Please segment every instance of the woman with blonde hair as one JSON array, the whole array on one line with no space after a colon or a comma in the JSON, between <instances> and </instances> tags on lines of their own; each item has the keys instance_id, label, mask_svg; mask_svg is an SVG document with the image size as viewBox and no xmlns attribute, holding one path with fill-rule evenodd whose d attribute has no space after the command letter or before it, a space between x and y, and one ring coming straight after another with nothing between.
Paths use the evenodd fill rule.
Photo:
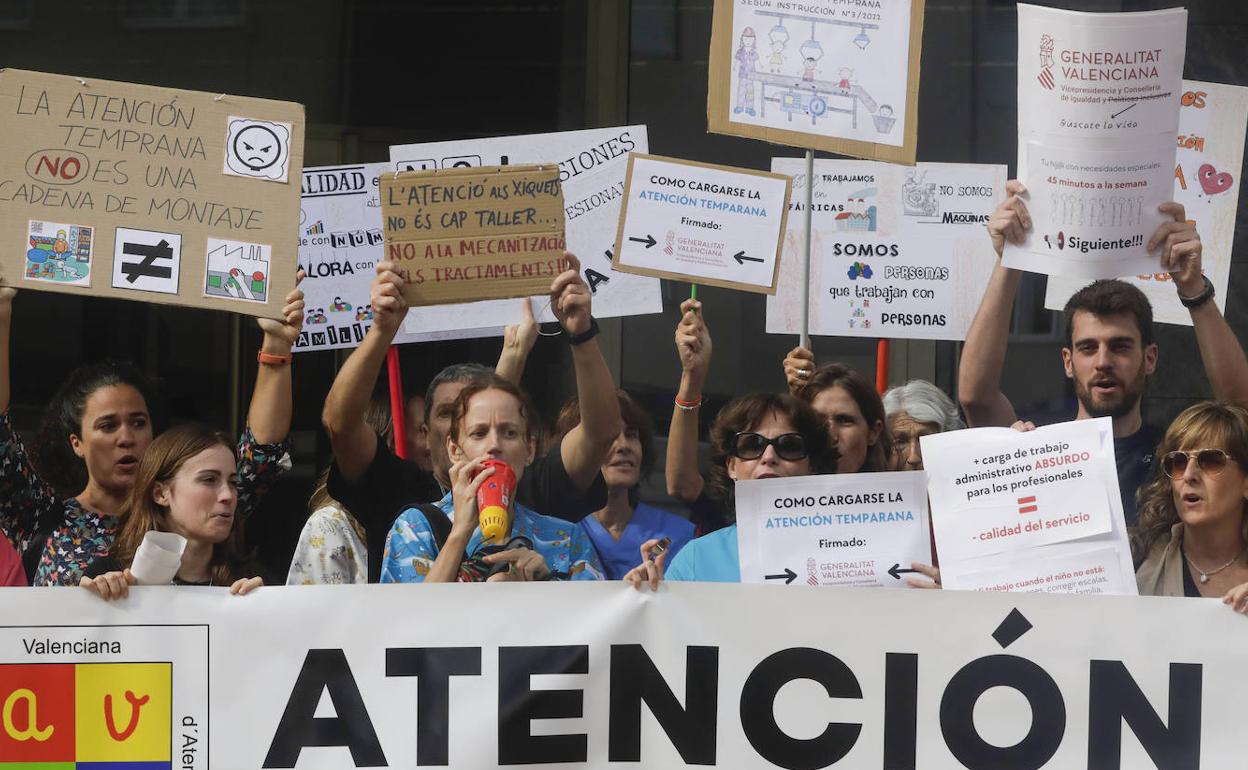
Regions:
<instances>
[{"instance_id":1,"label":"woman with blonde hair","mask_svg":"<svg viewBox=\"0 0 1248 770\"><path fill-rule=\"evenodd\" d=\"M1248 410L1229 404L1206 402L1188 408L1172 422L1157 450L1159 469L1154 479L1139 491L1139 523L1132 529L1131 542L1137 565L1137 582L1141 595L1203 597L1220 597L1237 611L1248 614Z\"/></svg>"},{"instance_id":2,"label":"woman with blonde hair","mask_svg":"<svg viewBox=\"0 0 1248 770\"><path fill-rule=\"evenodd\" d=\"M263 584L252 561L244 554L242 526L236 520L238 497L238 471L232 443L222 433L198 424L186 424L167 430L151 442L139 463L132 488L120 511L121 528L109 554L96 559L87 568L79 584L106 599L125 597L136 580L129 570L141 543L150 531L176 533L187 540L173 583L181 585L206 585L229 586L232 594L244 594Z\"/></svg>"}]
</instances>

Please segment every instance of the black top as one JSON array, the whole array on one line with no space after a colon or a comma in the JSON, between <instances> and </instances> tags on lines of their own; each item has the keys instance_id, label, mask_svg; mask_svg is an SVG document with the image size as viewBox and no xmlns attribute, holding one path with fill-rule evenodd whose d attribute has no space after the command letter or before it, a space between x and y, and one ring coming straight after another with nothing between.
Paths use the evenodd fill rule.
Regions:
<instances>
[{"instance_id":1,"label":"black top","mask_svg":"<svg viewBox=\"0 0 1248 770\"><path fill-rule=\"evenodd\" d=\"M84 570L84 577L94 578L110 572L121 572L124 568L121 564L113 555L109 554L93 560ZM179 579L175 576L172 582L175 585L210 586L212 581L201 582L185 581ZM259 575L258 571L253 573Z\"/></svg>"},{"instance_id":2,"label":"black top","mask_svg":"<svg viewBox=\"0 0 1248 770\"><path fill-rule=\"evenodd\" d=\"M422 470L412 462L399 458L379 439L374 459L356 484L348 484L343 478L335 461L328 476L327 489L330 496L344 505L365 529L368 554L368 579L371 584L379 581L386 540L396 518L402 511L419 503L435 502L445 495L431 473ZM599 471L588 491L582 492L575 487L563 463L559 444L555 444L547 454L538 458L526 469L517 489L515 500L536 512L575 522L606 506L607 492L605 481Z\"/></svg>"},{"instance_id":3,"label":"black top","mask_svg":"<svg viewBox=\"0 0 1248 770\"><path fill-rule=\"evenodd\" d=\"M1185 553L1180 546L1180 552L1183 557L1183 596L1189 598L1200 598L1201 596L1195 580L1192 575L1192 571L1188 565Z\"/></svg>"},{"instance_id":4,"label":"black top","mask_svg":"<svg viewBox=\"0 0 1248 770\"><path fill-rule=\"evenodd\" d=\"M1130 527L1135 526L1137 522L1136 494L1139 488L1150 480L1153 470L1154 452L1163 435L1162 431L1155 427L1145 423L1138 431L1129 436L1114 439L1114 446L1119 484L1126 525Z\"/></svg>"}]
</instances>

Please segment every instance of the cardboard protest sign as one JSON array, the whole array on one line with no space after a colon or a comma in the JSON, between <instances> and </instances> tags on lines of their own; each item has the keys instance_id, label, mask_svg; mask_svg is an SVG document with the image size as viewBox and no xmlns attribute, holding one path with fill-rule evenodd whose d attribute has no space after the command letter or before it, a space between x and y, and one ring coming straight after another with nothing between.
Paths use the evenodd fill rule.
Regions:
<instances>
[{"instance_id":1,"label":"cardboard protest sign","mask_svg":"<svg viewBox=\"0 0 1248 770\"><path fill-rule=\"evenodd\" d=\"M890 472L884 473L809 476L737 481L735 490L741 582L811 585L906 587L903 576L912 572L911 562L931 563L931 541L928 519L925 475L921 472Z\"/></svg>"},{"instance_id":2,"label":"cardboard protest sign","mask_svg":"<svg viewBox=\"0 0 1248 770\"><path fill-rule=\"evenodd\" d=\"M298 178L302 169L304 114L299 104L6 69L0 71L0 244L0 283L21 288L226 310L251 315L277 317L295 280L298 195L289 179Z\"/></svg>"},{"instance_id":3,"label":"cardboard protest sign","mask_svg":"<svg viewBox=\"0 0 1248 770\"><path fill-rule=\"evenodd\" d=\"M1028 189L1026 199L1033 226L1020 246L1006 241L1003 266L1087 280L1158 271L1160 250L1145 250L1154 230L1168 218L1156 209L1171 198L1185 51L1187 11L1181 8L1139 13L1085 13L1018 4L1018 176Z\"/></svg>"},{"instance_id":4,"label":"cardboard protest sign","mask_svg":"<svg viewBox=\"0 0 1248 770\"><path fill-rule=\"evenodd\" d=\"M793 176L795 190L776 295L767 299L767 333L801 334L803 293L809 293L809 333L815 335L964 340L994 266L996 257L983 226L1004 194L1006 167L997 165L919 163L912 167L865 161L816 159L812 199L809 285L802 285L802 263L805 257L804 206L806 178L805 160L776 158L771 170Z\"/></svg>"},{"instance_id":5,"label":"cardboard protest sign","mask_svg":"<svg viewBox=\"0 0 1248 770\"><path fill-rule=\"evenodd\" d=\"M613 264L616 270L755 292L774 293L792 183L792 179L784 175L633 153L629 158L622 208L617 230Z\"/></svg>"},{"instance_id":6,"label":"cardboard protest sign","mask_svg":"<svg viewBox=\"0 0 1248 770\"><path fill-rule=\"evenodd\" d=\"M917 107L924 0L886 0L870 3L851 3L844 0L811 0L797 4L778 0L715 0L709 66L707 117L710 132L750 137L797 147L818 149L845 155L911 164L915 161L918 122Z\"/></svg>"},{"instance_id":7,"label":"cardboard protest sign","mask_svg":"<svg viewBox=\"0 0 1248 770\"><path fill-rule=\"evenodd\" d=\"M594 314L598 319L661 312L662 304L658 279L615 271L611 263L628 153L648 150L646 126L640 125L527 135L508 136L391 146L390 155L395 171L466 168L483 166L542 163L557 164L563 191L567 248L581 259L583 277L592 294ZM488 300L479 302L413 308L408 315L406 328L422 332L508 324L521 320L520 304L511 300ZM538 322L556 320L545 297L532 303Z\"/></svg>"},{"instance_id":8,"label":"cardboard protest sign","mask_svg":"<svg viewBox=\"0 0 1248 770\"><path fill-rule=\"evenodd\" d=\"M1137 593L1114 457L1112 423L1109 417L1056 424L1025 433L1006 428L976 428L921 437L933 522L944 586L951 589L1133 594Z\"/></svg>"},{"instance_id":9,"label":"cardboard protest sign","mask_svg":"<svg viewBox=\"0 0 1248 770\"><path fill-rule=\"evenodd\" d=\"M406 273L405 296L412 306L529 296L546 291L554 278L571 264L562 256L565 249L563 201L557 166L536 165L438 171L385 173L379 179L386 257Z\"/></svg>"},{"instance_id":10,"label":"cardboard protest sign","mask_svg":"<svg viewBox=\"0 0 1248 770\"><path fill-rule=\"evenodd\" d=\"M1225 311L1240 187L1239 173L1243 163L1245 130L1248 125L1248 87L1184 80L1181 104L1172 200L1184 205L1187 220L1195 222L1203 244L1202 269L1215 288L1214 302ZM1151 302L1155 321L1192 326L1191 313L1180 302L1168 272L1153 272L1121 278L1139 287ZM1049 276L1044 307L1061 311L1072 294L1084 285L1085 281L1063 276Z\"/></svg>"},{"instance_id":11,"label":"cardboard protest sign","mask_svg":"<svg viewBox=\"0 0 1248 770\"><path fill-rule=\"evenodd\" d=\"M362 341L372 323L369 293L376 265L384 256L378 176L388 170L388 163L303 168L299 233L299 265L306 275L299 287L304 291L306 308L304 326L293 352L353 348ZM400 329L393 340L395 344L445 339L491 336L503 333L500 327L453 332L411 333Z\"/></svg>"}]
</instances>

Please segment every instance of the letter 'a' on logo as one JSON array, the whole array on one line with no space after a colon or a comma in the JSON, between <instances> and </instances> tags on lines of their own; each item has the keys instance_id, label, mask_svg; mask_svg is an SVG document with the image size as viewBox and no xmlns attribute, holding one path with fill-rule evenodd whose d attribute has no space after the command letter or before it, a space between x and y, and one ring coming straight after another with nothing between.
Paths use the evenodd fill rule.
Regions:
<instances>
[{"instance_id":1,"label":"letter 'a' on logo","mask_svg":"<svg viewBox=\"0 0 1248 770\"><path fill-rule=\"evenodd\" d=\"M0 768L15 763L34 765L38 763L72 763L75 759L75 665L48 664L44 665L0 665Z\"/></svg>"}]
</instances>

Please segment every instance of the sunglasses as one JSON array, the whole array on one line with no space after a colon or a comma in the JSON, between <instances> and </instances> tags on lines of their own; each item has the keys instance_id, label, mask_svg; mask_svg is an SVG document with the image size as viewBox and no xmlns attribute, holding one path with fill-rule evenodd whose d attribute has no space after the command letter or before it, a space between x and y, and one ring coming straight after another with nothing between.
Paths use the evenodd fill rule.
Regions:
<instances>
[{"instance_id":1,"label":"sunglasses","mask_svg":"<svg viewBox=\"0 0 1248 770\"><path fill-rule=\"evenodd\" d=\"M743 460L754 460L760 458L765 452L768 446L773 446L777 455L782 459L789 461L801 460L808 457L804 437L798 433L784 433L772 439L755 432L742 432L735 435L732 450L734 456Z\"/></svg>"},{"instance_id":2,"label":"sunglasses","mask_svg":"<svg viewBox=\"0 0 1248 770\"><path fill-rule=\"evenodd\" d=\"M1190 460L1194 460L1201 471L1210 475L1216 475L1224 469L1230 460L1229 454L1223 450L1210 448L1191 451L1173 451L1166 454L1162 459L1162 469L1167 476L1172 479L1182 478L1188 466Z\"/></svg>"}]
</instances>

